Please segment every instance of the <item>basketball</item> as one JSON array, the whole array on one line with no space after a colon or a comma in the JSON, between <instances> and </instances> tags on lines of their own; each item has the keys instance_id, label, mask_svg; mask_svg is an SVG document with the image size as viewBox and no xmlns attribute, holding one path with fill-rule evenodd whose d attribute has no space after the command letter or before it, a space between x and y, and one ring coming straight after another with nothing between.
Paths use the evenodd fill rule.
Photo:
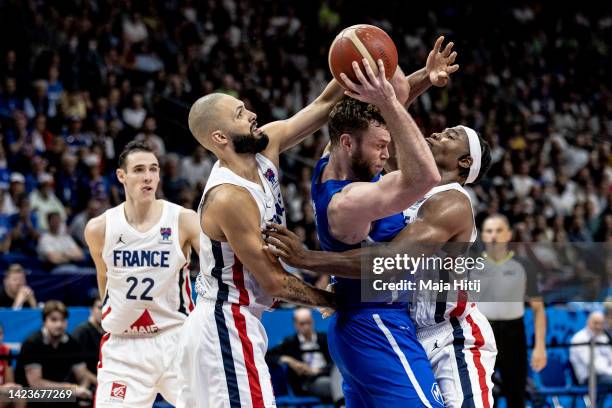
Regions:
<instances>
[{"instance_id":1,"label":"basketball","mask_svg":"<svg viewBox=\"0 0 612 408\"><path fill-rule=\"evenodd\" d=\"M398 62L398 55L396 47L393 41L386 32L376 26L361 24L346 28L339 33L332 43L330 48L328 57L330 69L334 78L346 87L339 74L343 72L354 82L359 83L352 67L352 62L357 60L364 75L367 75L362 62L363 57L367 59L375 74L378 74L378 67L376 61L380 58L384 64L386 78L390 79L393 75L396 69Z\"/></svg>"}]
</instances>

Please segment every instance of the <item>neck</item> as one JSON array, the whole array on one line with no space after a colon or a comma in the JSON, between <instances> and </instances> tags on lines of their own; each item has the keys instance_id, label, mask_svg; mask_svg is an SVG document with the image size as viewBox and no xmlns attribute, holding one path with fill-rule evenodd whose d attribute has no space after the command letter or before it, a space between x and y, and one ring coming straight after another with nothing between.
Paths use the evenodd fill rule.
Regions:
<instances>
[{"instance_id":1,"label":"neck","mask_svg":"<svg viewBox=\"0 0 612 408\"><path fill-rule=\"evenodd\" d=\"M138 225L144 223L162 204L156 200L141 202L137 202L133 199L128 196L126 198L124 210L126 219L130 224L134 224Z\"/></svg>"},{"instance_id":2,"label":"neck","mask_svg":"<svg viewBox=\"0 0 612 408\"><path fill-rule=\"evenodd\" d=\"M457 173L457 171L450 171L444 170L439 167L438 166L438 170L441 176L441 180L439 184L437 185L444 185L452 183L458 183L462 185L463 180L461 179Z\"/></svg>"},{"instance_id":3,"label":"neck","mask_svg":"<svg viewBox=\"0 0 612 408\"><path fill-rule=\"evenodd\" d=\"M508 256L509 253L507 245L498 243L496 244L487 246L486 250L487 256L495 261L499 261L504 259L504 258Z\"/></svg>"},{"instance_id":4,"label":"neck","mask_svg":"<svg viewBox=\"0 0 612 408\"><path fill-rule=\"evenodd\" d=\"M220 165L229 169L237 175L254 183L261 184L259 179L257 162L254 154L235 154L235 153L226 157L220 158Z\"/></svg>"},{"instance_id":5,"label":"neck","mask_svg":"<svg viewBox=\"0 0 612 408\"><path fill-rule=\"evenodd\" d=\"M333 151L330 155L329 161L324 171L326 178L337 180L347 180L354 179L354 176L350 168L348 157L342 157L338 154L334 154Z\"/></svg>"}]
</instances>

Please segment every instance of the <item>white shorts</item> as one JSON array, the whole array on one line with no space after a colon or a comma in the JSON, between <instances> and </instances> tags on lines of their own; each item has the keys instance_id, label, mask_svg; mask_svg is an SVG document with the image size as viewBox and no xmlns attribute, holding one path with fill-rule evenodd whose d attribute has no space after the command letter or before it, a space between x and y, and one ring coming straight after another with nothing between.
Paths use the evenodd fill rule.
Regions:
<instances>
[{"instance_id":1,"label":"white shorts","mask_svg":"<svg viewBox=\"0 0 612 408\"><path fill-rule=\"evenodd\" d=\"M178 399L177 408L227 408L246 407L263 408L276 407L275 403L269 371L265 361L265 354L267 350L267 336L259 318L246 307L207 300L199 300L196 307L184 324L180 343L178 360L180 389Z\"/></svg>"},{"instance_id":2,"label":"white shorts","mask_svg":"<svg viewBox=\"0 0 612 408\"><path fill-rule=\"evenodd\" d=\"M478 309L474 309L468 316L459 319L454 318L436 325L417 329L417 336L425 350L432 365L433 371L441 389L446 407L461 407L465 401L472 401L475 408L493 408L492 390L493 386L492 380L497 352L495 340L490 324Z\"/></svg>"},{"instance_id":3,"label":"white shorts","mask_svg":"<svg viewBox=\"0 0 612 408\"><path fill-rule=\"evenodd\" d=\"M120 336L107 333L102 339L100 347L100 358L97 377L98 383L95 399L96 408L110 407L151 408L159 392L169 402L175 406L179 387L176 365L176 356L180 333L180 327L175 327L154 336L138 338Z\"/></svg>"}]
</instances>

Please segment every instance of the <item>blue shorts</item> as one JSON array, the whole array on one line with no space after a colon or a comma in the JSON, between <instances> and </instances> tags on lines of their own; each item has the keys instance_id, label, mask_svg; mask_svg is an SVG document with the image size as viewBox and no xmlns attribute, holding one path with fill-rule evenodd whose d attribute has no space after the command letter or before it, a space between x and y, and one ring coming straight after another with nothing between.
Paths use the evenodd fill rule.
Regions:
<instances>
[{"instance_id":1,"label":"blue shorts","mask_svg":"<svg viewBox=\"0 0 612 408\"><path fill-rule=\"evenodd\" d=\"M343 387L347 408L362 408L444 407L442 396L426 354L416 336L416 331L406 309L363 308L346 311L339 311L332 315L328 331L328 340L330 352L344 379Z\"/></svg>"}]
</instances>

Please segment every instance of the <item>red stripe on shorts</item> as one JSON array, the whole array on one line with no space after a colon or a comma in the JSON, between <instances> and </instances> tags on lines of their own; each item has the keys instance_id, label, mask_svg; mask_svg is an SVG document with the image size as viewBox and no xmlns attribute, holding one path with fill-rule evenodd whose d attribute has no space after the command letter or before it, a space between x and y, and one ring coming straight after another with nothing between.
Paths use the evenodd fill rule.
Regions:
<instances>
[{"instance_id":1,"label":"red stripe on shorts","mask_svg":"<svg viewBox=\"0 0 612 408\"><path fill-rule=\"evenodd\" d=\"M244 316L240 311L240 305L249 305L249 296L244 283L244 273L243 266L238 257L234 256L234 263L232 267L233 277L234 283L239 292L239 304L232 303L231 307L235 325L238 332L242 347L248 377L252 403L253 408L264 408L263 398L260 383L259 375L255 364L253 346L247 334L246 321Z\"/></svg>"},{"instance_id":2,"label":"red stripe on shorts","mask_svg":"<svg viewBox=\"0 0 612 408\"><path fill-rule=\"evenodd\" d=\"M466 318L471 327L472 333L475 339L474 347L469 348L473 355L474 362L477 370L483 405L484 408L490 408L489 399L488 397L489 391L486 381L486 372L481 360L481 354L479 348L484 345L484 339L480 329L469 314Z\"/></svg>"}]
</instances>

